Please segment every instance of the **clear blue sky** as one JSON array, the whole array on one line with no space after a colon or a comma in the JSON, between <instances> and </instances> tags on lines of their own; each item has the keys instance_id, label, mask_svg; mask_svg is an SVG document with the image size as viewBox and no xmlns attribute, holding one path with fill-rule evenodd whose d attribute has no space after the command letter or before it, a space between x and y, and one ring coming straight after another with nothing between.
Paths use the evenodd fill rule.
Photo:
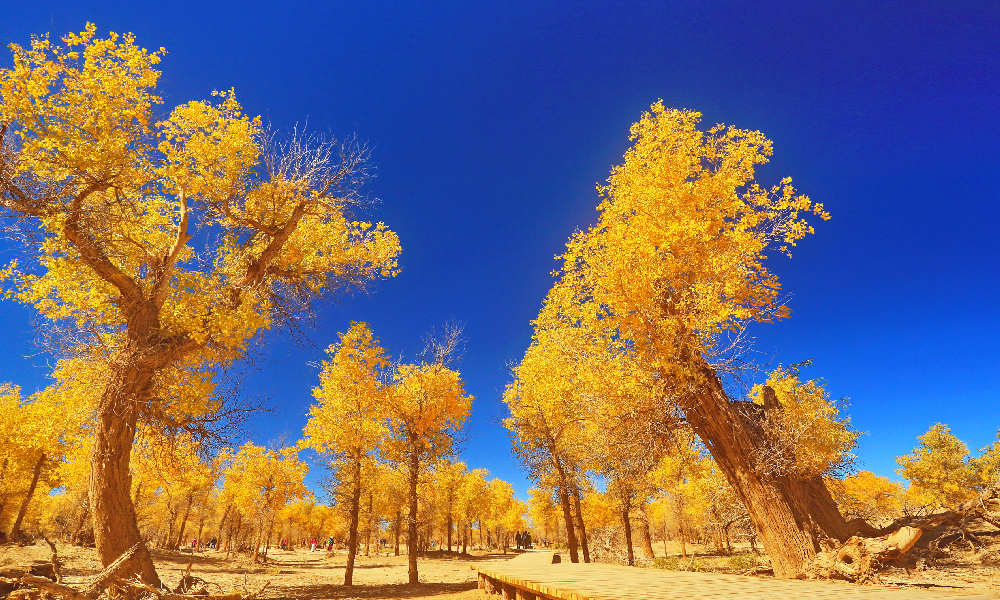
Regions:
<instances>
[{"instance_id":1,"label":"clear blue sky","mask_svg":"<svg viewBox=\"0 0 1000 600\"><path fill-rule=\"evenodd\" d=\"M790 174L800 189L826 205L834 217L800 245L793 259L775 264L791 297L792 319L754 329L761 363L816 359L807 375L826 378L833 395L850 397L864 467L894 477L894 457L906 452L933 422L945 422L974 449L989 443L1000 426L1000 338L997 224L1000 216L1000 4L993 2L712 2L252 2L117 2L0 0L0 36L23 45L32 33L80 31L89 20L103 33L132 31L147 48L167 47L161 88L167 107L232 87L249 112L264 115L280 128L300 123L341 135L355 132L372 143L379 173L369 190L383 201L372 213L400 234L402 275L373 287L373 293L322 306L312 348L298 348L273 335L249 389L271 396L280 410L255 422L253 437L257 442L299 437L318 375L313 363L351 320L367 320L390 352L414 355L422 332L453 317L467 322L468 348L461 370L476 398L462 459L511 481L522 495L529 485L511 455L499 395L530 340L531 326L566 238L595 219L595 186L628 148L627 127L659 97L669 106L701 110L707 123L723 122L761 130L775 142L775 159L760 175L765 183ZM32 311L7 302L0 304L0 377L33 390L44 384L47 357L34 355ZM0 261L12 254L3 244Z\"/></svg>"}]
</instances>

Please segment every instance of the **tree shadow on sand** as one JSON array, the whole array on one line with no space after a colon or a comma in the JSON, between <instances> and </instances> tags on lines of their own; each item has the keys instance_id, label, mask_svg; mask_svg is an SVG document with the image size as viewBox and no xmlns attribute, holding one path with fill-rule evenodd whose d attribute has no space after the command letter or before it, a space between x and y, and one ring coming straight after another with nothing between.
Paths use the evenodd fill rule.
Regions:
<instances>
[{"instance_id":1,"label":"tree shadow on sand","mask_svg":"<svg viewBox=\"0 0 1000 600\"><path fill-rule=\"evenodd\" d=\"M348 587L332 584L291 587L284 587L280 590L281 596L272 596L271 600L331 599L352 598L413 598L426 597L449 594L456 594L477 589L478 583L473 581L462 583L423 583L415 585L401 584L369 585L357 585Z\"/></svg>"}]
</instances>

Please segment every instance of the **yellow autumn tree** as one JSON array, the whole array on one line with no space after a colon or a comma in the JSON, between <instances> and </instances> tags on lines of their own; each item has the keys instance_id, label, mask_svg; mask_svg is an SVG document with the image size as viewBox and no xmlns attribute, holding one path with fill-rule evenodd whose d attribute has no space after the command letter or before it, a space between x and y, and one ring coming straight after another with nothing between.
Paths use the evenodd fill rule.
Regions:
<instances>
[{"instance_id":1,"label":"yellow autumn tree","mask_svg":"<svg viewBox=\"0 0 1000 600\"><path fill-rule=\"evenodd\" d=\"M18 387L10 384L0 385L0 428L4 432L0 452L0 486L3 490L0 500L0 519L2 519L11 492L15 491L20 500L9 531L9 539L17 539L21 533L22 523L33 500L37 498L38 485L45 479L51 479L44 492L59 486L59 467L72 447L79 445L87 434L86 428L93 418L93 397L78 385L77 372L86 368L85 360L60 360L52 375L53 383L27 398L22 398Z\"/></svg>"},{"instance_id":2,"label":"yellow autumn tree","mask_svg":"<svg viewBox=\"0 0 1000 600\"><path fill-rule=\"evenodd\" d=\"M901 501L904 491L901 485L883 476L879 476L869 471L862 470L857 473L838 479L829 480L828 485L842 513L848 518L861 518L878 527L886 526L903 513Z\"/></svg>"},{"instance_id":3,"label":"yellow autumn tree","mask_svg":"<svg viewBox=\"0 0 1000 600\"><path fill-rule=\"evenodd\" d=\"M303 481L308 467L297 457L298 449L293 447L272 451L247 441L237 452L223 454L223 460L226 466L222 473L224 480L223 494L227 501L231 502L238 519L247 526L247 546L255 561L260 560L262 552L270 543L277 518L285 505L304 496L307 492ZM266 552L263 557L266 561Z\"/></svg>"},{"instance_id":4,"label":"yellow autumn tree","mask_svg":"<svg viewBox=\"0 0 1000 600\"><path fill-rule=\"evenodd\" d=\"M145 520L146 530L153 534L146 537L159 539L160 547L175 549L188 545L191 539L185 535L190 533L189 524L198 523L195 537L200 540L207 520L212 512L210 506L216 484L221 474L221 457L209 455L208 449L191 434L166 435L142 426L137 436L137 442L133 448L133 497L141 525Z\"/></svg>"},{"instance_id":5,"label":"yellow autumn tree","mask_svg":"<svg viewBox=\"0 0 1000 600\"><path fill-rule=\"evenodd\" d=\"M26 260L11 262L4 272L8 295L37 308L43 317L89 338L88 352L103 352L109 372L100 394L90 488L98 553L105 566L141 540L128 488L129 452L139 418L167 419L175 425L218 409L208 368L228 365L243 356L250 339L263 330L295 322L310 302L323 294L397 273L398 237L382 225L353 220L348 211L360 202L368 155L364 148L294 135L286 141L261 127L260 120L244 114L232 91L217 93L214 101L191 101L162 114L156 89L163 50L148 52L129 34L98 37L92 24L85 31L64 36L61 46L46 36L33 38L29 47L12 44L13 67L0 70L0 207L27 233ZM152 585L159 583L151 558L143 546L130 563L130 570Z\"/></svg>"},{"instance_id":6,"label":"yellow autumn tree","mask_svg":"<svg viewBox=\"0 0 1000 600\"><path fill-rule=\"evenodd\" d=\"M537 486L532 486L528 491L529 496L528 503L528 517L536 531L545 539L553 541L559 537L559 523L562 517L556 496L552 490Z\"/></svg>"},{"instance_id":7,"label":"yellow autumn tree","mask_svg":"<svg viewBox=\"0 0 1000 600\"><path fill-rule=\"evenodd\" d=\"M413 585L419 582L417 564L418 542L418 486L421 476L439 458L451 455L455 436L463 425L471 410L472 396L467 394L459 372L446 366L456 351L461 340L461 329L448 326L440 340L429 338L421 364L402 364L397 369L388 396L386 411L389 441L386 445L386 456L405 470L407 478L408 581Z\"/></svg>"},{"instance_id":8,"label":"yellow autumn tree","mask_svg":"<svg viewBox=\"0 0 1000 600\"><path fill-rule=\"evenodd\" d=\"M954 510L963 501L973 496L976 483L976 474L971 464L967 445L955 436L947 425L936 423L924 434L917 438L920 443L911 453L901 456L896 459L900 467L896 472L909 481L911 487L916 489L939 506Z\"/></svg>"},{"instance_id":9,"label":"yellow autumn tree","mask_svg":"<svg viewBox=\"0 0 1000 600\"><path fill-rule=\"evenodd\" d=\"M980 449L981 455L972 459L971 463L976 475L976 484L978 489L983 490L994 488L1000 489L1000 430L999 428L996 437L993 443Z\"/></svg>"},{"instance_id":10,"label":"yellow autumn tree","mask_svg":"<svg viewBox=\"0 0 1000 600\"><path fill-rule=\"evenodd\" d=\"M384 371L391 363L365 323L353 323L347 332L340 335L339 343L328 347L329 360L323 362L319 386L312 391L317 403L312 406L300 445L314 449L324 457L336 482L334 490L348 508L349 520L348 555L344 585L352 585L354 565L358 549L358 528L362 494L367 492L363 471L368 463L375 459L387 435L384 418L387 402L387 388L384 384Z\"/></svg>"},{"instance_id":11,"label":"yellow autumn tree","mask_svg":"<svg viewBox=\"0 0 1000 600\"><path fill-rule=\"evenodd\" d=\"M484 530L483 521L483 516L487 509L487 500L486 495L489 473L487 469L474 469L465 474L458 491L458 511L460 522L464 524L462 539L462 553L466 552L468 546L474 543L472 528L473 523L477 524L480 546L483 546L483 534Z\"/></svg>"},{"instance_id":12,"label":"yellow autumn tree","mask_svg":"<svg viewBox=\"0 0 1000 600\"><path fill-rule=\"evenodd\" d=\"M804 479L793 474L760 475L754 460L767 440L757 412L746 410L729 396L721 378L749 323L773 321L787 316L778 279L765 262L770 254L785 254L812 229L804 216L829 217L821 205L798 193L787 178L768 188L755 181L755 169L772 155L772 143L760 132L720 125L699 130L701 115L695 111L667 109L658 101L631 129L632 146L599 191L602 197L597 225L574 235L568 243L558 281L550 294L551 318L536 324L536 329L572 326L593 330L596 337L619 341L662 379L666 397L675 404L702 440L750 513L779 578L801 575L818 545L816 534L845 540L851 532L819 477Z\"/></svg>"},{"instance_id":13,"label":"yellow autumn tree","mask_svg":"<svg viewBox=\"0 0 1000 600\"><path fill-rule=\"evenodd\" d=\"M505 389L503 398L511 414L503 423L511 433L515 454L526 467L530 478L543 487L550 483L560 499L571 562L579 562L579 543L585 538L580 531L579 521L573 517L573 503L579 516L579 483L583 474L585 457L589 454L587 426L593 406L584 395L581 385L581 366L579 358L587 344L585 329L567 327L554 327L536 331L536 338L520 363L513 369L513 381ZM585 550L585 562L589 559Z\"/></svg>"}]
</instances>

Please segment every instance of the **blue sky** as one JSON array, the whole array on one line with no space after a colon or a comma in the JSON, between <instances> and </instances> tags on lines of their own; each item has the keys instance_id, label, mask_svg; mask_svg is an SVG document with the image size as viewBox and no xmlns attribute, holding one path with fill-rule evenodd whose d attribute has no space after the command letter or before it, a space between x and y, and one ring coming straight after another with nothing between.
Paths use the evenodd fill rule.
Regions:
<instances>
[{"instance_id":1,"label":"blue sky","mask_svg":"<svg viewBox=\"0 0 1000 600\"><path fill-rule=\"evenodd\" d=\"M322 351L353 320L366 320L391 353L415 354L422 332L451 318L467 322L468 346L460 369L476 399L462 458L526 489L529 484L510 453L500 393L531 338L530 324L551 281L550 272L569 234L595 220L595 188L628 147L628 126L659 97L668 106L700 110L706 124L721 122L761 130L775 142L775 158L759 175L765 184L790 174L801 191L824 203L834 217L800 245L793 258L774 265L791 297L792 319L754 328L761 365L816 359L806 375L825 378L833 395L849 397L864 467L894 478L894 457L909 451L928 426L943 421L974 450L992 440L1000 424L997 297L1000 170L1000 4L993 2L437 2L71 2L2 0L0 36L24 44L32 33L80 31L89 20L101 31L133 32L147 48L167 47L160 90L168 107L232 87L250 113L263 115L281 129L300 123L341 136L354 133L371 142L379 172L369 191L383 201L371 213L400 234L402 275L361 294L322 306L311 347L296 347L273 335L248 387L272 398L279 410L254 422L252 436L258 443L301 434ZM48 361L33 347L32 311L5 301L0 306L0 377L32 390L44 385ZM0 245L0 261L13 257L7 245Z\"/></svg>"}]
</instances>

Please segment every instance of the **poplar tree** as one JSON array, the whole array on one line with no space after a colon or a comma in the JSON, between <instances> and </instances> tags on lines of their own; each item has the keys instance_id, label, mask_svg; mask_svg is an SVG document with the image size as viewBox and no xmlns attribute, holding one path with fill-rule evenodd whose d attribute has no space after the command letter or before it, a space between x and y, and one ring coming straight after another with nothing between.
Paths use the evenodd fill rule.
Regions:
<instances>
[{"instance_id":1,"label":"poplar tree","mask_svg":"<svg viewBox=\"0 0 1000 600\"><path fill-rule=\"evenodd\" d=\"M755 169L770 158L773 144L760 132L717 125L703 132L699 127L700 113L667 109L659 101L631 129L632 146L600 189L599 222L569 239L558 280L535 327L542 331L570 326L593 330L595 337L616 342L655 372L668 398L700 437L744 504L779 577L796 577L806 569L822 536L844 540L853 532L839 512L820 475L758 469L760 449L768 444L766 426L778 402L763 402L763 410L732 399L722 379L744 342L744 334L751 323L775 321L789 316L778 279L765 262L770 254L790 254L796 243L813 230L805 217L829 218L821 205L796 192L789 177L768 188L755 181Z\"/></svg>"},{"instance_id":2,"label":"poplar tree","mask_svg":"<svg viewBox=\"0 0 1000 600\"><path fill-rule=\"evenodd\" d=\"M367 176L368 153L364 147L294 134L286 140L262 127L259 117L246 116L232 91L216 92L212 101L191 101L161 115L162 98L155 93L163 49L151 52L139 46L131 34L99 38L90 23L83 32L62 37L62 47L45 36L33 38L28 48L12 43L13 67L0 70L0 206L23 240L26 260L11 262L3 272L8 294L37 308L42 317L70 336L71 346L101 355L109 373L100 386L90 484L98 556L106 566L138 542L141 547L121 574L138 575L148 584L159 585L153 562L141 539L130 491L129 459L137 424L142 418L182 427L187 418L219 410L212 372L243 357L252 339L261 332L279 326L297 327L312 301L325 295L397 273L398 237L384 226L351 219L350 210L365 202L360 190Z\"/></svg>"},{"instance_id":3,"label":"poplar tree","mask_svg":"<svg viewBox=\"0 0 1000 600\"><path fill-rule=\"evenodd\" d=\"M304 429L305 438L299 444L314 449L326 460L336 483L335 490L346 501L349 517L348 554L344 585L352 585L355 560L358 550L358 532L362 493L369 490L370 484L363 475L372 470L372 465L386 439L387 432L384 423L388 391L383 380L384 370L390 366L390 360L365 323L353 323L348 331L340 335L340 342L326 349L330 359L323 362L319 386L312 391L317 403L310 408L310 417Z\"/></svg>"}]
</instances>

